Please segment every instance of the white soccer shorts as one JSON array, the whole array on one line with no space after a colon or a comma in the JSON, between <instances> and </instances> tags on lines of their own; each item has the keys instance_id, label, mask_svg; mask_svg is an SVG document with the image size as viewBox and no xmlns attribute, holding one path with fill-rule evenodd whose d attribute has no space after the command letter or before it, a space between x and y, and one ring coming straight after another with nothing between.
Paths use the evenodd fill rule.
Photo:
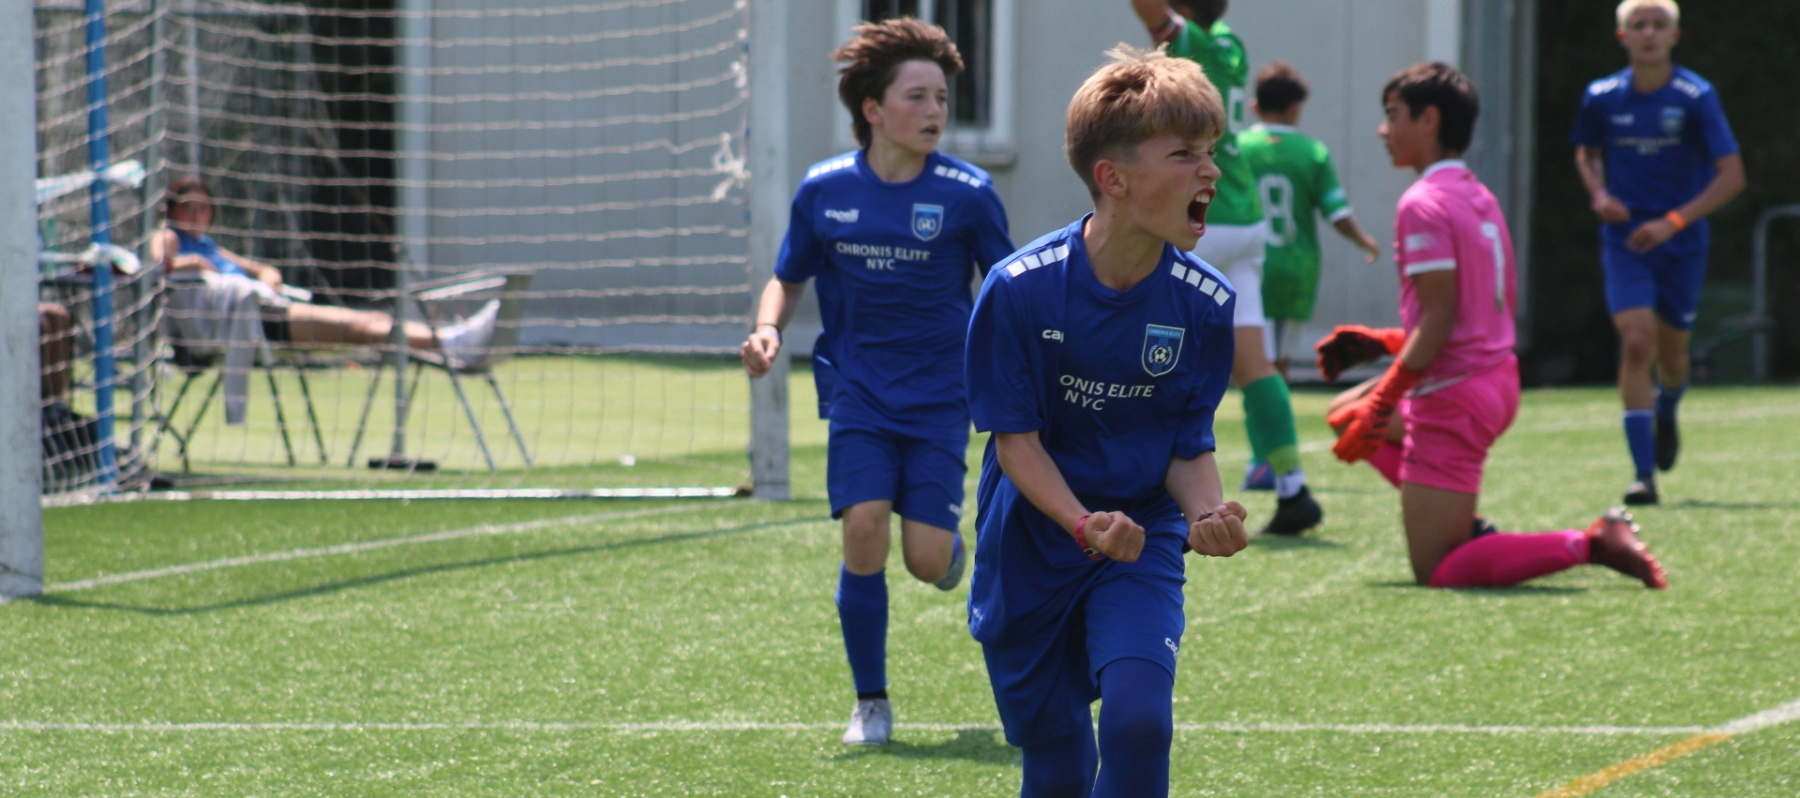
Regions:
<instances>
[{"instance_id":1,"label":"white soccer shorts","mask_svg":"<svg viewBox=\"0 0 1800 798\"><path fill-rule=\"evenodd\" d=\"M1236 292L1237 298L1234 326L1265 328L1265 322L1260 291L1260 284L1269 231L1268 223L1264 221L1251 226L1209 225L1192 253L1225 275Z\"/></svg>"}]
</instances>

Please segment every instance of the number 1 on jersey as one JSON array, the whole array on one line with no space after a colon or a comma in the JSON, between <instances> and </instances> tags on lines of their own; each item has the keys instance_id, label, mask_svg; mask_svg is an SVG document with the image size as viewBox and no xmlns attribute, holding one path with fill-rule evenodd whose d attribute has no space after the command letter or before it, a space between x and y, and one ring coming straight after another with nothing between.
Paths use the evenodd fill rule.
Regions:
<instances>
[{"instance_id":1,"label":"number 1 on jersey","mask_svg":"<svg viewBox=\"0 0 1800 798\"><path fill-rule=\"evenodd\" d=\"M1495 286L1496 294L1495 301L1497 310L1505 312L1505 273L1506 267L1499 226L1492 222L1482 222L1481 227L1481 234L1489 240L1494 260Z\"/></svg>"}]
</instances>

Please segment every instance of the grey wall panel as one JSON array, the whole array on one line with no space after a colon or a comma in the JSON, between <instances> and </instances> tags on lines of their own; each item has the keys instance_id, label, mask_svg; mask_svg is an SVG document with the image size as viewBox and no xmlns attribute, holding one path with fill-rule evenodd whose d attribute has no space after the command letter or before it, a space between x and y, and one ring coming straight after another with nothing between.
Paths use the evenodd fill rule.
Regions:
<instances>
[{"instance_id":1,"label":"grey wall panel","mask_svg":"<svg viewBox=\"0 0 1800 798\"><path fill-rule=\"evenodd\" d=\"M536 270L522 341L529 346L626 347L726 347L735 345L743 324L720 321L744 315L746 207L741 184L730 184L717 199L714 192L731 180L732 159L741 157L744 114L742 75L744 14L732 0L697 0L595 11L541 3L443 0L436 5L432 116L430 213L431 271L444 274L491 268Z\"/></svg>"}]
</instances>

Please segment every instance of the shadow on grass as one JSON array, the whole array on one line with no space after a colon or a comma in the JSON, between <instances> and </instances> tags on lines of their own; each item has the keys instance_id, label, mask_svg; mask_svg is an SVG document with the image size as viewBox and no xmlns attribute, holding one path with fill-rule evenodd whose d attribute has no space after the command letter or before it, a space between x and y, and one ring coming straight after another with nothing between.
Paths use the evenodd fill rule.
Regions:
<instances>
[{"instance_id":1,"label":"shadow on grass","mask_svg":"<svg viewBox=\"0 0 1800 798\"><path fill-rule=\"evenodd\" d=\"M1396 589L1416 589L1422 591L1432 591L1445 590L1457 593L1479 595L1520 596L1560 596L1585 594L1591 591L1586 587L1551 586L1526 584L1503 587L1435 588L1408 581L1393 580L1367 583L1369 587Z\"/></svg>"},{"instance_id":2,"label":"shadow on grass","mask_svg":"<svg viewBox=\"0 0 1800 798\"><path fill-rule=\"evenodd\" d=\"M1301 549L1336 549L1344 547L1341 543L1309 535L1297 535L1291 536L1268 534L1252 534L1249 539L1249 543L1252 547L1265 548L1274 551L1283 551Z\"/></svg>"},{"instance_id":3,"label":"shadow on grass","mask_svg":"<svg viewBox=\"0 0 1800 798\"><path fill-rule=\"evenodd\" d=\"M417 567L332 582L254 597L189 607L157 607L84 600L58 594L47 594L24 599L43 606L124 611L156 616L187 616L224 610L262 606L384 584L422 576L471 570L493 566L587 555L656 545L713 539L807 522L814 519L808 517L751 524L714 530L674 533L643 538Z\"/></svg>"},{"instance_id":4,"label":"shadow on grass","mask_svg":"<svg viewBox=\"0 0 1800 798\"><path fill-rule=\"evenodd\" d=\"M1691 499L1684 499L1678 502L1662 505L1661 509L1670 510L1714 510L1719 509L1742 510L1759 510L1794 509L1800 505L1792 502L1722 502Z\"/></svg>"},{"instance_id":5,"label":"shadow on grass","mask_svg":"<svg viewBox=\"0 0 1800 798\"><path fill-rule=\"evenodd\" d=\"M856 761L866 757L877 756L912 760L955 759L989 764L1018 765L1022 762L1020 751L1004 742L999 731L994 729L967 728L956 730L952 738L935 743L918 743L896 738L886 746L854 748L829 758L833 761ZM903 725L899 732L906 732Z\"/></svg>"}]
</instances>

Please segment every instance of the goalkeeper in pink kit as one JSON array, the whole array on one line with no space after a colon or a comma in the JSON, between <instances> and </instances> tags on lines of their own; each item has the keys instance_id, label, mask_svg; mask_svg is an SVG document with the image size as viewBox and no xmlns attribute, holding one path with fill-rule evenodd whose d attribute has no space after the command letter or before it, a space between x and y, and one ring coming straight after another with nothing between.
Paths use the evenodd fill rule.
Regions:
<instances>
[{"instance_id":1,"label":"goalkeeper in pink kit","mask_svg":"<svg viewBox=\"0 0 1800 798\"><path fill-rule=\"evenodd\" d=\"M1410 66L1393 77L1382 92L1386 120L1380 130L1395 167L1412 168L1421 175L1398 202L1394 247L1400 271L1401 331L1342 326L1318 345L1321 369L1332 379L1345 367L1385 354L1397 355L1387 374L1337 397L1327 420L1341 434L1333 452L1346 463L1367 460L1400 490L1405 530L1416 581L1435 587L1494 587L1510 585L1586 563L1608 566L1655 588L1667 587L1663 569L1636 536L1636 528L1622 510L1611 510L1587 528L1527 534L1499 533L1477 516L1478 493L1487 451L1516 417L1520 393L1512 312L1517 291L1511 238L1496 199L1458 157L1469 146L1480 105L1473 84L1453 67L1437 62Z\"/></svg>"}]
</instances>

